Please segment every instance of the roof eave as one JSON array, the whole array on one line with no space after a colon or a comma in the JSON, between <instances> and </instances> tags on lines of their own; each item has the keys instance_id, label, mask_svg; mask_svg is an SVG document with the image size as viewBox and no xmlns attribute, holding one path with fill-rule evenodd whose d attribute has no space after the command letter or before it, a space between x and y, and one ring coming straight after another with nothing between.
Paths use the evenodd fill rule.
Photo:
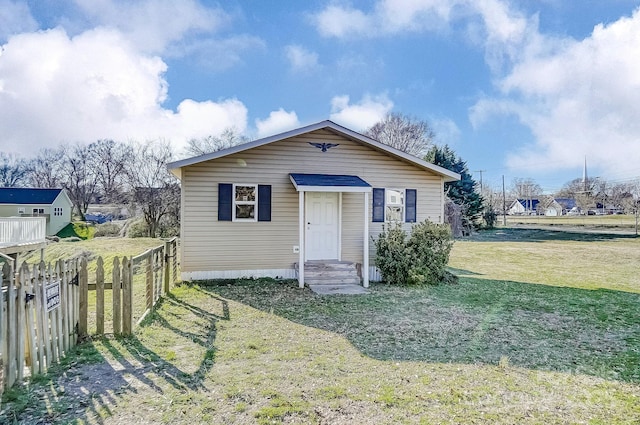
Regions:
<instances>
[{"instance_id":1,"label":"roof eave","mask_svg":"<svg viewBox=\"0 0 640 425\"><path fill-rule=\"evenodd\" d=\"M443 177L444 182L451 182L461 180L460 174L454 172L411 155L375 140L328 120L319 122L292 130L215 152L173 162L167 164L168 170L178 178L181 178L181 168L203 162L219 158L241 152L281 140L294 137L321 129L329 128L353 139L369 145L376 149L406 161L422 168L440 175Z\"/></svg>"}]
</instances>

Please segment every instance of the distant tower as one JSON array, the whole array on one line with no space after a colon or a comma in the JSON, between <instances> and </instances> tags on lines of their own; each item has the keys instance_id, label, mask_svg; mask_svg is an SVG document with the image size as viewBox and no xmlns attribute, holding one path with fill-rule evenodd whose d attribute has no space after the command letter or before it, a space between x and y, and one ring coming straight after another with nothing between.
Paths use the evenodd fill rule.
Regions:
<instances>
[{"instance_id":1,"label":"distant tower","mask_svg":"<svg viewBox=\"0 0 640 425\"><path fill-rule=\"evenodd\" d=\"M582 180L583 186L583 191L586 193L588 189L588 181L587 170L587 166L586 155L584 161L583 176Z\"/></svg>"}]
</instances>

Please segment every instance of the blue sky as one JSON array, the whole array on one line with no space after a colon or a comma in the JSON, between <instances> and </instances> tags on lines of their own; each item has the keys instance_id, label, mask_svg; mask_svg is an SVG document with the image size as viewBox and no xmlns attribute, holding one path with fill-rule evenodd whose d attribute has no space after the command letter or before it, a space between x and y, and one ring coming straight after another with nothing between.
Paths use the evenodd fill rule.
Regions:
<instances>
[{"instance_id":1,"label":"blue sky","mask_svg":"<svg viewBox=\"0 0 640 425\"><path fill-rule=\"evenodd\" d=\"M190 0L176 1L60 0L0 1L0 149L26 156L40 148L66 142L89 142L106 137L122 141L171 140L179 153L188 138L217 134L232 126L253 139L327 119L362 132L390 111L429 121L441 143L448 143L467 161L471 171L483 170L483 183L498 186L504 174L508 185L515 177L532 177L550 193L570 179L581 176L585 155L591 176L600 176L613 182L632 181L640 174L640 1L620 0L484 0L268 1L256 0L215 2Z\"/></svg>"}]
</instances>

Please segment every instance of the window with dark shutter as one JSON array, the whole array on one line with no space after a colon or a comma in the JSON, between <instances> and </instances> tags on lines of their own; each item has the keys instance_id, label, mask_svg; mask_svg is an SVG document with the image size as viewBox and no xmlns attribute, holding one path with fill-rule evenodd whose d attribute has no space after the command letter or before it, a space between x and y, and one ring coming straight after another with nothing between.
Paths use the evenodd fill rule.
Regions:
<instances>
[{"instance_id":1,"label":"window with dark shutter","mask_svg":"<svg viewBox=\"0 0 640 425\"><path fill-rule=\"evenodd\" d=\"M232 197L233 185L225 183L219 183L218 194L218 221L232 221L232 209L233 201Z\"/></svg>"},{"instance_id":2,"label":"window with dark shutter","mask_svg":"<svg viewBox=\"0 0 640 425\"><path fill-rule=\"evenodd\" d=\"M417 200L417 189L406 189L405 193L406 199L405 198L406 206L406 217L405 221L411 223L415 223L417 216L416 206Z\"/></svg>"},{"instance_id":3,"label":"window with dark shutter","mask_svg":"<svg viewBox=\"0 0 640 425\"><path fill-rule=\"evenodd\" d=\"M373 188L373 195L372 222L385 222L385 189L381 188Z\"/></svg>"},{"instance_id":4,"label":"window with dark shutter","mask_svg":"<svg viewBox=\"0 0 640 425\"><path fill-rule=\"evenodd\" d=\"M258 221L271 221L271 197L272 199L271 190L271 185L258 185Z\"/></svg>"}]
</instances>

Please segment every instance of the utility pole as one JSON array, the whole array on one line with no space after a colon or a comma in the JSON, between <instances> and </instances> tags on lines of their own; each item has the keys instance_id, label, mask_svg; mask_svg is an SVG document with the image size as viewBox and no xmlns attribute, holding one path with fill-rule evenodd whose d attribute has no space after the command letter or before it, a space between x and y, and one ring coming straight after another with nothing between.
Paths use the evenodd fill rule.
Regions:
<instances>
[{"instance_id":1,"label":"utility pole","mask_svg":"<svg viewBox=\"0 0 640 425\"><path fill-rule=\"evenodd\" d=\"M507 227L506 226L506 199L505 184L504 175L502 175L502 182L503 202L503 226Z\"/></svg>"},{"instance_id":2,"label":"utility pole","mask_svg":"<svg viewBox=\"0 0 640 425\"><path fill-rule=\"evenodd\" d=\"M481 173L480 174L480 184L481 192L482 194L483 186L483 180L482 176L483 172L485 172L488 170L477 170L473 172Z\"/></svg>"}]
</instances>

